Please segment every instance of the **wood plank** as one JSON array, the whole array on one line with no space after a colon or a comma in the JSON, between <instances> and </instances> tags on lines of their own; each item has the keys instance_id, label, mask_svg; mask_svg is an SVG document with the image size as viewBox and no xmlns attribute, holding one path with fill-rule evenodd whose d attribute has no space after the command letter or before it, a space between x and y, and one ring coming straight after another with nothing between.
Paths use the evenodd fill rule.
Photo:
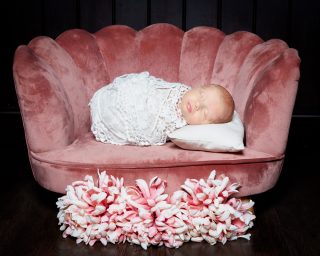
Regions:
<instances>
[{"instance_id":1,"label":"wood plank","mask_svg":"<svg viewBox=\"0 0 320 256\"><path fill-rule=\"evenodd\" d=\"M226 34L241 30L249 31L253 31L253 18L254 0L244 0L240 1L236 0L223 0L221 4L222 11L221 14L221 28Z\"/></svg>"},{"instance_id":2,"label":"wood plank","mask_svg":"<svg viewBox=\"0 0 320 256\"><path fill-rule=\"evenodd\" d=\"M155 0L151 0L150 3L150 18L151 24L158 23L169 23L175 25L180 28L182 28L182 0L165 0L161 1Z\"/></svg>"},{"instance_id":3,"label":"wood plank","mask_svg":"<svg viewBox=\"0 0 320 256\"><path fill-rule=\"evenodd\" d=\"M146 0L118 0L116 1L115 12L115 23L117 24L126 25L131 27L137 30L144 28L148 23L148 1Z\"/></svg>"},{"instance_id":4,"label":"wood plank","mask_svg":"<svg viewBox=\"0 0 320 256\"><path fill-rule=\"evenodd\" d=\"M68 29L72 29L78 27L79 27L78 20L78 9L77 0L71 0L67 1L63 0L57 0L53 1L44 1L44 31L45 35L55 38L61 33Z\"/></svg>"},{"instance_id":5,"label":"wood plank","mask_svg":"<svg viewBox=\"0 0 320 256\"><path fill-rule=\"evenodd\" d=\"M320 24L320 1L311 1L306 4L305 2L297 0L292 0L292 7L290 33L291 41L290 46L297 49L301 58L301 75L295 108L294 111L295 114L303 114L320 115L320 87L318 84L319 76L318 78L319 70L320 48L319 38Z\"/></svg>"},{"instance_id":6,"label":"wood plank","mask_svg":"<svg viewBox=\"0 0 320 256\"><path fill-rule=\"evenodd\" d=\"M18 114L14 115L0 114L0 118L6 125L0 126L0 133L10 135L5 138L7 143L1 143L0 147L4 153L2 164L9 167L4 173L4 181L0 187L0 199L3 205L0 209L0 255L12 256L21 255L44 255L48 256L65 255L128 255L191 255L199 255L203 256L216 255L276 256L281 255L299 255L318 256L320 251L319 235L320 221L317 210L319 171L313 168L317 161L320 150L312 135L318 132L320 128L320 118L292 118L292 131L289 135L289 141L285 164L278 183L272 190L252 197L254 203L256 218L253 228L249 230L252 235L250 241L240 239L233 241L229 241L224 245L220 243L213 245L206 243L187 242L178 249L170 249L163 246L150 246L146 251L138 245L130 245L127 241L123 244L116 244L108 243L105 247L98 241L93 247L83 243L77 244L74 238L68 237L64 239L58 225L56 200L62 195L41 188L34 179L28 161L26 147L23 140L22 123ZM296 150L303 145L304 150Z\"/></svg>"},{"instance_id":7,"label":"wood plank","mask_svg":"<svg viewBox=\"0 0 320 256\"><path fill-rule=\"evenodd\" d=\"M85 29L90 32L93 33L107 25L111 25L112 21L113 0L96 0L94 1L80 0L80 24L81 28Z\"/></svg>"},{"instance_id":8,"label":"wood plank","mask_svg":"<svg viewBox=\"0 0 320 256\"><path fill-rule=\"evenodd\" d=\"M200 0L196 1L190 0L186 0L186 28L187 30L193 27L198 26L210 26L217 27L218 25L218 0Z\"/></svg>"},{"instance_id":9,"label":"wood plank","mask_svg":"<svg viewBox=\"0 0 320 256\"><path fill-rule=\"evenodd\" d=\"M266 1L257 1L255 28L256 32L261 38L265 40L273 38L279 38L287 42L289 38L288 26L289 22L289 0L284 0L280 1L276 0L270 0Z\"/></svg>"},{"instance_id":10,"label":"wood plank","mask_svg":"<svg viewBox=\"0 0 320 256\"><path fill-rule=\"evenodd\" d=\"M16 49L19 45L26 44L35 37L43 34L42 9L42 0L25 1L13 0L1 5L1 21L2 27L1 27L3 38L2 36L0 51L1 60L0 67L1 65L0 85L0 111L19 111L17 99L14 86L13 79L12 69L14 53Z\"/></svg>"}]
</instances>

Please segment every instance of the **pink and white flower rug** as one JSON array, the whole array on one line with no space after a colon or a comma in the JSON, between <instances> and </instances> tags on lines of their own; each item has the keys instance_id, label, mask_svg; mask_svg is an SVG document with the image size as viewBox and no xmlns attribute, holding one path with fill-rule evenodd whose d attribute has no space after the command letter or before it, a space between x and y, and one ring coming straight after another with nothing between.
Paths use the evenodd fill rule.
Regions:
<instances>
[{"instance_id":1,"label":"pink and white flower rug","mask_svg":"<svg viewBox=\"0 0 320 256\"><path fill-rule=\"evenodd\" d=\"M58 216L60 228L63 232L63 237L71 236L76 238L77 243L83 242L92 246L98 240L105 246L109 242L114 244L127 242L140 245L145 249L151 245L164 245L171 248L178 248L185 242L192 241L197 242L206 241L212 245L218 242L225 244L228 240L234 240L241 237L250 240L250 234L246 233L248 229L252 227L255 216L251 210L254 202L250 200L246 202L231 196L237 192L240 185L236 183L230 184L229 178L223 175L216 177L216 173L213 169L207 180L186 179L180 189L170 195L165 193L166 182L158 177L152 178L148 185L145 180L137 179L135 186L124 186L124 180L110 176L104 171L100 173L96 184L91 176L86 176L84 180L74 182L66 188L66 194L58 199L57 204L59 211Z\"/></svg>"}]
</instances>

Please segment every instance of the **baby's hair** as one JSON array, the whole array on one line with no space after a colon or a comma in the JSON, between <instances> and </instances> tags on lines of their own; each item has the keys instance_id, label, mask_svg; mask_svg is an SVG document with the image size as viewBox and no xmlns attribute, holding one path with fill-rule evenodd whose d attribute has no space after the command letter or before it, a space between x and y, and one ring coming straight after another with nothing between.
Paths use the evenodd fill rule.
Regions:
<instances>
[{"instance_id":1,"label":"baby's hair","mask_svg":"<svg viewBox=\"0 0 320 256\"><path fill-rule=\"evenodd\" d=\"M225 123L231 121L232 119L235 108L235 104L232 96L228 90L224 87L222 85L214 84L204 85L206 86L212 86L216 87L219 91L225 105L224 112L216 122L217 123Z\"/></svg>"}]
</instances>

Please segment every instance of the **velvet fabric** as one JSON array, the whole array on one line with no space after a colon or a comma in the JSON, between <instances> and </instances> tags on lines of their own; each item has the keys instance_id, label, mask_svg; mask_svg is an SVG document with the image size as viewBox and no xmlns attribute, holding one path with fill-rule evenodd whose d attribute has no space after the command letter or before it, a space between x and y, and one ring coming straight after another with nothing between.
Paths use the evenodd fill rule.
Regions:
<instances>
[{"instance_id":1,"label":"velvet fabric","mask_svg":"<svg viewBox=\"0 0 320 256\"><path fill-rule=\"evenodd\" d=\"M214 168L219 173L224 173L242 185L239 196L261 193L273 187L279 177L285 153L292 112L294 106L298 84L300 59L296 50L289 47L284 41L277 39L264 41L253 33L240 31L227 35L214 27L197 27L185 32L171 24L155 24L138 31L123 25L108 26L92 34L84 30L74 29L65 31L55 39L43 36L34 38L29 44L19 46L15 52L13 70L16 91L23 123L30 162L34 176L38 183L49 190L64 193L67 185L76 180L82 180L85 175L96 176L97 169L104 170L111 175L125 178L129 184L139 178L149 179L156 175L168 181L168 191L173 192L187 178L206 178ZM217 83L227 88L234 98L237 111L245 126L245 150L241 153L216 153L185 150L168 143L163 146L140 147L110 145L95 141L90 131L90 119L88 103L94 92L120 75L128 73L148 71L153 75L171 82L181 82L194 87L210 83Z\"/></svg>"}]
</instances>

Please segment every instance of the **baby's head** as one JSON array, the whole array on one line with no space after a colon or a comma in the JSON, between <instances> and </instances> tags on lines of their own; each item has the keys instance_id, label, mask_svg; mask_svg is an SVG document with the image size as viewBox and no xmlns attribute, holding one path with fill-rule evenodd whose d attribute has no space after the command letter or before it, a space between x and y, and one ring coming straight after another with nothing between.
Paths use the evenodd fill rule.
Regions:
<instances>
[{"instance_id":1,"label":"baby's head","mask_svg":"<svg viewBox=\"0 0 320 256\"><path fill-rule=\"evenodd\" d=\"M230 93L223 87L219 85L206 85L201 87L193 88L186 92L183 96L181 100L180 107L183 117L188 124L204 124L221 123L225 123L231 121L235 108L233 99Z\"/></svg>"}]
</instances>

